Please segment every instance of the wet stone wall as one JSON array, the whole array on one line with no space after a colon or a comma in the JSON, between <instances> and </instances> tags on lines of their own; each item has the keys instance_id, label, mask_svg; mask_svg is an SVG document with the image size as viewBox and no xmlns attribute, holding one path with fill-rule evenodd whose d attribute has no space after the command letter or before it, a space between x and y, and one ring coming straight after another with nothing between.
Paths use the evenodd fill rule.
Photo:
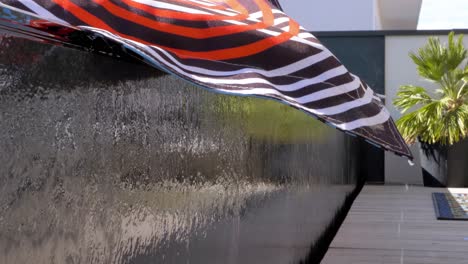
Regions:
<instances>
[{"instance_id":1,"label":"wet stone wall","mask_svg":"<svg viewBox=\"0 0 468 264\"><path fill-rule=\"evenodd\" d=\"M298 263L304 260L317 244L348 196L357 188L358 177L358 141L328 127L299 111L273 101L216 94L144 65L29 41L0 34L0 263L280 263Z\"/></svg>"}]
</instances>

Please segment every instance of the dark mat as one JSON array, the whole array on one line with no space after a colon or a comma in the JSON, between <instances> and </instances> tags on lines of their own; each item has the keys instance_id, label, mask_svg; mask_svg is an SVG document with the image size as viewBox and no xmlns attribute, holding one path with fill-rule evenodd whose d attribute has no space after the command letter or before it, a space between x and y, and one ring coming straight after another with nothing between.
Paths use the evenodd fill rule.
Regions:
<instances>
[{"instance_id":1,"label":"dark mat","mask_svg":"<svg viewBox=\"0 0 468 264\"><path fill-rule=\"evenodd\" d=\"M468 194L464 193L433 193L432 195L436 214L438 220L468 220Z\"/></svg>"}]
</instances>

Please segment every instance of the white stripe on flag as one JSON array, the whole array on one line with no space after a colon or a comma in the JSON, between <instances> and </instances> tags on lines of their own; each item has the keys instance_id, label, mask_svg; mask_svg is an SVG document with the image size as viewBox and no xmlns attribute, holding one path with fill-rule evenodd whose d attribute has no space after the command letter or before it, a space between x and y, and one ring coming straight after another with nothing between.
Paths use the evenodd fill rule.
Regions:
<instances>
[{"instance_id":1,"label":"white stripe on flag","mask_svg":"<svg viewBox=\"0 0 468 264\"><path fill-rule=\"evenodd\" d=\"M162 2L150 0L131 0L133 1L142 4L148 5L153 7L167 9L171 10L184 12L188 13L195 14L214 15L212 13L206 12L199 10L178 5L171 4Z\"/></svg>"},{"instance_id":2,"label":"white stripe on flag","mask_svg":"<svg viewBox=\"0 0 468 264\"><path fill-rule=\"evenodd\" d=\"M57 17L53 14L36 3L32 0L17 0L21 3L26 6L42 18L49 20L53 22L57 22L64 25L70 25L69 23Z\"/></svg>"},{"instance_id":3,"label":"white stripe on flag","mask_svg":"<svg viewBox=\"0 0 468 264\"><path fill-rule=\"evenodd\" d=\"M355 78L352 82L336 86L318 91L295 99L297 101L302 104L310 103L331 97L347 93L355 90L361 87L360 83L361 83L360 79L358 77L352 76Z\"/></svg>"},{"instance_id":4,"label":"white stripe on flag","mask_svg":"<svg viewBox=\"0 0 468 264\"><path fill-rule=\"evenodd\" d=\"M202 1L192 0L188 0L191 2L200 4L206 6L210 7L215 6L216 6L215 4L208 2Z\"/></svg>"},{"instance_id":5,"label":"white stripe on flag","mask_svg":"<svg viewBox=\"0 0 468 264\"><path fill-rule=\"evenodd\" d=\"M334 106L320 109L316 109L317 112L319 112L324 115L334 115L339 114L358 107L371 103L373 98L373 91L370 89L366 89L364 96L362 97L349 102L344 103Z\"/></svg>"},{"instance_id":6,"label":"white stripe on flag","mask_svg":"<svg viewBox=\"0 0 468 264\"><path fill-rule=\"evenodd\" d=\"M251 68L244 68L239 70L231 71L216 71L198 67L193 66L189 66L181 63L167 52L165 50L154 47L171 59L172 62L176 64L176 65L189 71L195 72L206 75L217 76L228 76L245 73L257 73L267 77L274 77L288 75L301 70L314 64L324 60L328 58L333 55L328 51L323 51L317 54L313 55L291 64L276 69L270 70L266 70ZM334 74L328 74L328 76L322 76L321 81L343 74L347 72L345 68L340 68L340 70L335 71ZM230 79L229 82L233 82Z\"/></svg>"},{"instance_id":7,"label":"white stripe on flag","mask_svg":"<svg viewBox=\"0 0 468 264\"><path fill-rule=\"evenodd\" d=\"M302 43L321 50L325 50L324 46L319 43L309 41L309 40L302 38L298 36L294 36L289 40L296 42ZM284 31L279 32L267 29L257 29L257 31L261 32L268 35L274 36L278 36L284 32ZM229 20L223 20L226 22L237 25L246 25L248 24L239 21ZM269 28L272 29L277 29L275 28Z\"/></svg>"},{"instance_id":8,"label":"white stripe on flag","mask_svg":"<svg viewBox=\"0 0 468 264\"><path fill-rule=\"evenodd\" d=\"M358 119L350 122L337 125L336 126L341 129L344 130L353 130L361 127L378 125L384 123L389 120L390 116L388 112L385 108L382 108L381 111L377 115L370 117Z\"/></svg>"},{"instance_id":9,"label":"white stripe on flag","mask_svg":"<svg viewBox=\"0 0 468 264\"><path fill-rule=\"evenodd\" d=\"M344 66L340 66L331 70L327 71L316 77L308 79L303 79L297 82L284 85L276 85L265 79L261 78L248 78L242 79L238 78L234 79L225 79L205 77L191 75L191 77L203 82L215 84L225 84L232 85L239 84L243 85L252 84L260 84L258 83L266 84L277 90L285 92L290 92L299 90L307 86L323 82L333 77L343 74L347 72L346 68ZM332 96L340 94L354 90L359 86L359 80L355 80L349 83L324 90L320 90L321 94ZM309 94L309 95L298 98L303 103L314 101L315 94ZM334 94L335 92L331 92L332 90L338 92Z\"/></svg>"}]
</instances>

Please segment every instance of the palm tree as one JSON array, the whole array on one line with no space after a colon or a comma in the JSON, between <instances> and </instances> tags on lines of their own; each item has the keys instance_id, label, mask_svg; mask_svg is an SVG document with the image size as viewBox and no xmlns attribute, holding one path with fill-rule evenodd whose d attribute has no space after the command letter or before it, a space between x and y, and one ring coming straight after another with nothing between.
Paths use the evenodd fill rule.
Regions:
<instances>
[{"instance_id":1,"label":"palm tree","mask_svg":"<svg viewBox=\"0 0 468 264\"><path fill-rule=\"evenodd\" d=\"M437 38L431 37L426 45L419 49L417 53L410 53L410 57L416 65L419 75L428 81L433 83L438 87L433 94L423 87L411 85L401 85L393 104L404 114L397 122L397 126L405 139L410 145L418 139L422 142L430 144L451 145L466 137L468 133L468 89L467 85L468 77L467 51L463 45L463 38L461 34L456 41L452 31L448 37L448 45L444 44Z\"/></svg>"}]
</instances>

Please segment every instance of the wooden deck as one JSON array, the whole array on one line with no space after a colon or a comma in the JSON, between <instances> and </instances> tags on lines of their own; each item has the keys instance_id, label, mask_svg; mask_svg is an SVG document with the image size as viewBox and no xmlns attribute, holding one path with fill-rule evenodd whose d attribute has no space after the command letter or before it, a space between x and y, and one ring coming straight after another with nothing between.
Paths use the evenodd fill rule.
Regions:
<instances>
[{"instance_id":1,"label":"wooden deck","mask_svg":"<svg viewBox=\"0 0 468 264\"><path fill-rule=\"evenodd\" d=\"M433 207L431 193L444 191L461 192L468 192L468 189L437 189L407 186L365 186L353 205L350 212L334 240L322 263L327 264L435 264L468 264L468 221L437 221Z\"/></svg>"}]
</instances>

